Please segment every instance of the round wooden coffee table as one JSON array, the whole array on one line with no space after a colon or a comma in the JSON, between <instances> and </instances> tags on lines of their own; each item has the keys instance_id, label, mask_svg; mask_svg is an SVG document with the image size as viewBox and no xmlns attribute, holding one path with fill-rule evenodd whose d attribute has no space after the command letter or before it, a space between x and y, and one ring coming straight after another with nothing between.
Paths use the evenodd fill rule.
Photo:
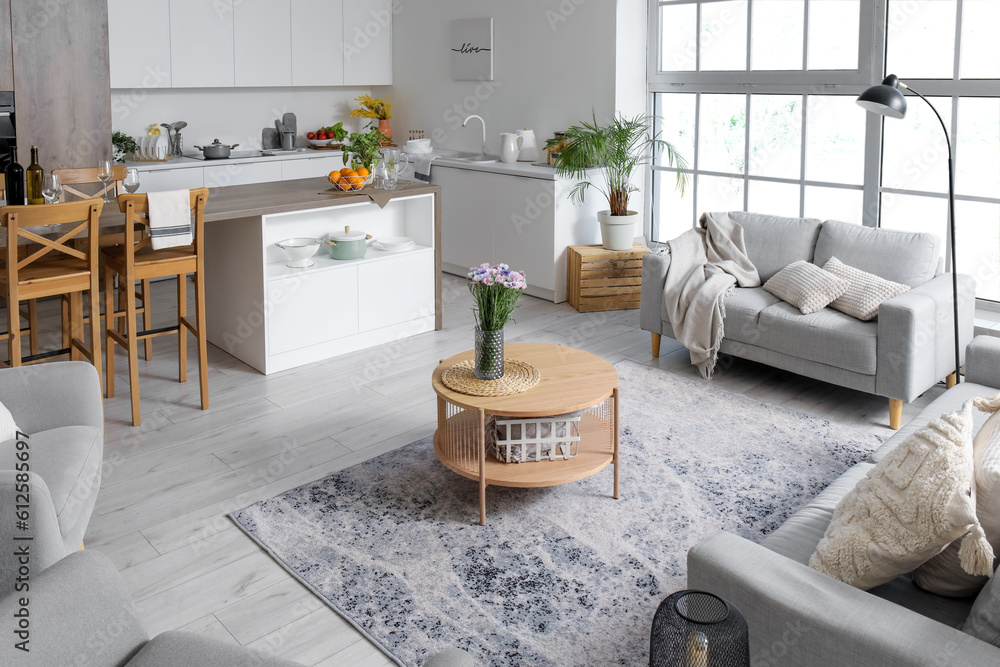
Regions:
<instances>
[{"instance_id":1,"label":"round wooden coffee table","mask_svg":"<svg viewBox=\"0 0 1000 667\"><path fill-rule=\"evenodd\" d=\"M618 373L610 363L591 353L559 345L535 344L509 344L504 347L505 358L522 360L535 366L540 371L540 380L533 388L516 394L496 397L480 397L456 392L441 383L442 372L454 364L473 358L474 352L469 350L442 361L432 374L432 385L438 397L438 427L434 436L434 452L445 466L462 476L479 482L480 498L480 525L486 525L486 487L490 485L513 487L540 487L560 485L586 478L614 463L613 498L619 498L619 478ZM503 463L486 452L485 424L487 415L527 418L553 416L592 408L581 417L579 450L573 458L515 463Z\"/></svg>"}]
</instances>

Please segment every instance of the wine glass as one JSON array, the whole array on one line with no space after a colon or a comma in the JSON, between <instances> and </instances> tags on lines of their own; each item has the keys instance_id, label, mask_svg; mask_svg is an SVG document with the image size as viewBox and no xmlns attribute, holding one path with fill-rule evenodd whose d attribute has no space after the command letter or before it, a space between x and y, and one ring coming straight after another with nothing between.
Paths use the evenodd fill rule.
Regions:
<instances>
[{"instance_id":1,"label":"wine glass","mask_svg":"<svg viewBox=\"0 0 1000 667\"><path fill-rule=\"evenodd\" d=\"M111 160L104 160L99 163L97 176L104 186L103 197L104 204L112 203L106 194L114 172L112 170L113 164Z\"/></svg>"},{"instance_id":2,"label":"wine glass","mask_svg":"<svg viewBox=\"0 0 1000 667\"><path fill-rule=\"evenodd\" d=\"M62 184L58 175L54 174L45 174L43 178L42 193L46 203L57 203L62 193Z\"/></svg>"},{"instance_id":3,"label":"wine glass","mask_svg":"<svg viewBox=\"0 0 1000 667\"><path fill-rule=\"evenodd\" d=\"M124 179L123 180L123 186L128 193L134 193L138 190L140 183L139 173L137 168L128 168Z\"/></svg>"}]
</instances>

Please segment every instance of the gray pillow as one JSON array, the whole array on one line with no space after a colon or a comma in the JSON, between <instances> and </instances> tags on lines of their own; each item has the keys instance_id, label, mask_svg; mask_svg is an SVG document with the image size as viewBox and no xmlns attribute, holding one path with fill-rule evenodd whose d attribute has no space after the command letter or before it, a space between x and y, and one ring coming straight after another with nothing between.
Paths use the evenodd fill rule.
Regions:
<instances>
[{"instance_id":1,"label":"gray pillow","mask_svg":"<svg viewBox=\"0 0 1000 667\"><path fill-rule=\"evenodd\" d=\"M849 286L848 282L803 259L790 264L777 273L763 285L764 289L780 299L796 307L805 315L821 310L846 292Z\"/></svg>"},{"instance_id":2,"label":"gray pillow","mask_svg":"<svg viewBox=\"0 0 1000 667\"><path fill-rule=\"evenodd\" d=\"M961 630L967 634L1000 648L1000 576L994 574L980 592Z\"/></svg>"}]
</instances>

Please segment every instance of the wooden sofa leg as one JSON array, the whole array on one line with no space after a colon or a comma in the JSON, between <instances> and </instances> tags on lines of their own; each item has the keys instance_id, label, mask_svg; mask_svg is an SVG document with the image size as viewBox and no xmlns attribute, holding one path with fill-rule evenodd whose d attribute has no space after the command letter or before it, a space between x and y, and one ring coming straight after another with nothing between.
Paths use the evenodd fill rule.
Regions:
<instances>
[{"instance_id":1,"label":"wooden sofa leg","mask_svg":"<svg viewBox=\"0 0 1000 667\"><path fill-rule=\"evenodd\" d=\"M950 388L954 387L957 383L957 376L955 372L953 372L946 377L946 388L950 389Z\"/></svg>"},{"instance_id":2,"label":"wooden sofa leg","mask_svg":"<svg viewBox=\"0 0 1000 667\"><path fill-rule=\"evenodd\" d=\"M893 399L889 399L890 424L890 428L894 430L900 430L901 424L903 403L901 400Z\"/></svg>"},{"instance_id":3,"label":"wooden sofa leg","mask_svg":"<svg viewBox=\"0 0 1000 667\"><path fill-rule=\"evenodd\" d=\"M656 358L659 357L660 344L661 340L661 334L657 333L651 333L652 341L652 357Z\"/></svg>"}]
</instances>

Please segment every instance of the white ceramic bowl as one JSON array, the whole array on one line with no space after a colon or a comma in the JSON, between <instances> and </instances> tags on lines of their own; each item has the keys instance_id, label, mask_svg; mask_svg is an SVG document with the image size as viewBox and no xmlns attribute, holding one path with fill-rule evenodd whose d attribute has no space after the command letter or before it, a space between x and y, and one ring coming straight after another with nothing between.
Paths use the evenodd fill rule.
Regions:
<instances>
[{"instance_id":1,"label":"white ceramic bowl","mask_svg":"<svg viewBox=\"0 0 1000 667\"><path fill-rule=\"evenodd\" d=\"M405 146L405 150L410 153L420 154L421 153L427 153L432 150L431 139L423 139L408 140Z\"/></svg>"},{"instance_id":2,"label":"white ceramic bowl","mask_svg":"<svg viewBox=\"0 0 1000 667\"><path fill-rule=\"evenodd\" d=\"M313 139L306 139L310 144L314 146L325 146L335 142L335 139L328 139L323 140Z\"/></svg>"},{"instance_id":3,"label":"white ceramic bowl","mask_svg":"<svg viewBox=\"0 0 1000 667\"><path fill-rule=\"evenodd\" d=\"M286 264L287 267L296 268L305 268L315 264L311 258L316 253L323 242L323 239L313 238L292 238L275 243L276 246L284 251L289 261Z\"/></svg>"}]
</instances>

